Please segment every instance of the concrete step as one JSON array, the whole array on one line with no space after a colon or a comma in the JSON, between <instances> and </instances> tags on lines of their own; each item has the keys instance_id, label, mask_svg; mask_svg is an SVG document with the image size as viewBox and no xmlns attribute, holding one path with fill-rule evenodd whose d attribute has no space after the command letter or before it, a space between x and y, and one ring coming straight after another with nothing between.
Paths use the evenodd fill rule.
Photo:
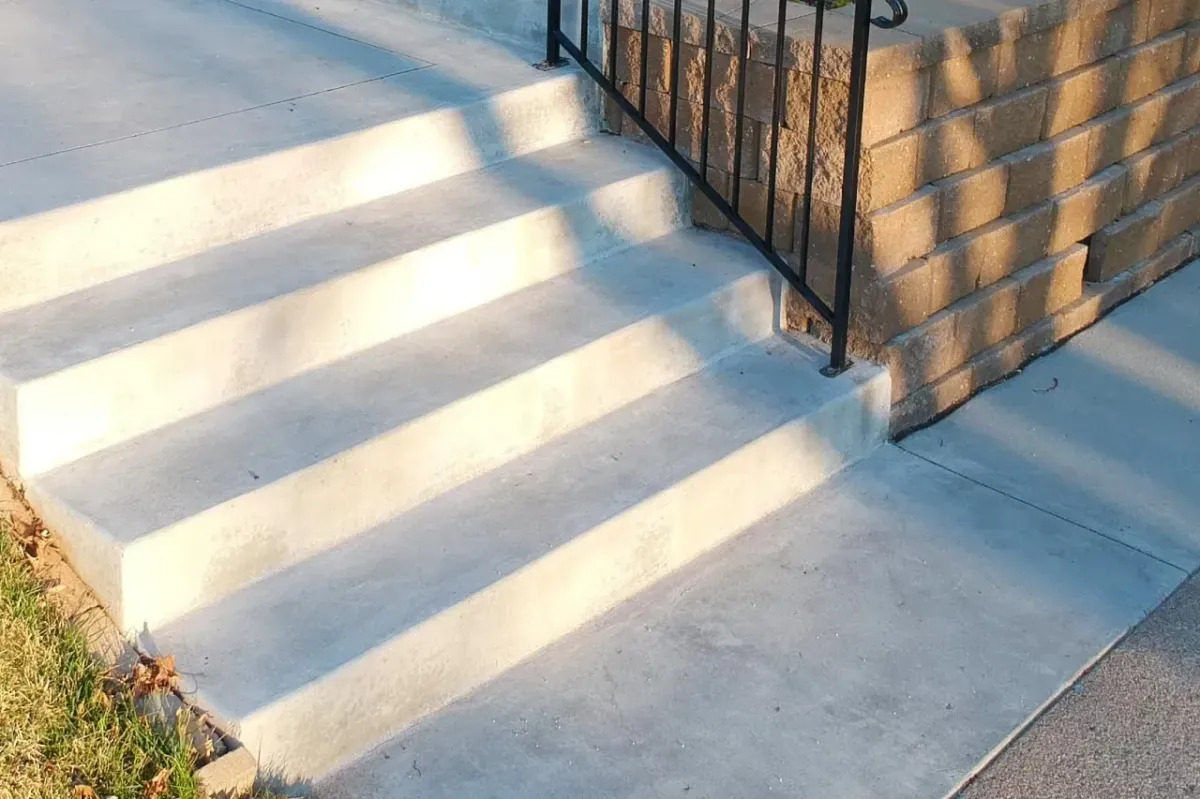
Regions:
<instances>
[{"instance_id":1,"label":"concrete step","mask_svg":"<svg viewBox=\"0 0 1200 799\"><path fill-rule=\"evenodd\" d=\"M174 653L194 677L200 703L236 729L267 771L291 777L317 777L508 668L789 502L882 442L887 430L888 380L882 369L861 364L835 380L818 375L822 355L775 336L743 348L706 368L330 549L145 636L147 646ZM325 506L321 522L342 524L341 507Z\"/></svg>"},{"instance_id":2,"label":"concrete step","mask_svg":"<svg viewBox=\"0 0 1200 799\"><path fill-rule=\"evenodd\" d=\"M574 70L538 71L529 64L538 56L465 31L450 31L401 8L388 8L393 34L383 48L229 3L170 3L178 15L190 8L248 16L222 23L228 31L258 30L255 48L272 45L304 62L303 69L318 73L305 81L281 79L279 65L241 64L238 59L178 60L199 72L167 79L146 70L165 61L172 70L178 66L161 52L136 52L119 91L92 88L83 77L91 62L75 64L79 103L58 104L24 124L19 117L12 137L0 121L0 140L24 142L0 168L0 312L26 307L279 227L334 212L587 135L596 125L596 91ZM49 147L36 147L25 127L92 131L95 117L115 115L148 123L108 126L114 138L84 145L88 137L65 137ZM227 84L255 88L255 106L236 92L213 90L215 70ZM84 90L110 92L112 107L91 108ZM199 119L178 98L200 94ZM132 50L161 47L161 42L128 41ZM103 25L123 30L130 26L114 18ZM298 95L303 86L320 88ZM71 50L64 59L83 57Z\"/></svg>"},{"instance_id":3,"label":"concrete step","mask_svg":"<svg viewBox=\"0 0 1200 799\"><path fill-rule=\"evenodd\" d=\"M736 347L771 334L775 317L774 284L749 247L719 236L688 230L614 256L246 397L28 480L27 491L44 518L80 553L76 566L127 630L157 625L344 540L430 498L691 373Z\"/></svg>"},{"instance_id":4,"label":"concrete step","mask_svg":"<svg viewBox=\"0 0 1200 799\"><path fill-rule=\"evenodd\" d=\"M27 478L196 413L201 412L575 268L602 255L662 236L679 226L681 182L666 162L647 149L604 135L597 140L568 143L219 248L0 316L0 463Z\"/></svg>"}]
</instances>

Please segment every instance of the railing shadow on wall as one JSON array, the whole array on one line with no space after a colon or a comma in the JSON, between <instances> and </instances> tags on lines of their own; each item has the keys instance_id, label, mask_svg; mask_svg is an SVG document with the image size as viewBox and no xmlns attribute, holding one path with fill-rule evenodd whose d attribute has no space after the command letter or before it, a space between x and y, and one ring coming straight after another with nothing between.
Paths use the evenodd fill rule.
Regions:
<instances>
[{"instance_id":1,"label":"railing shadow on wall","mask_svg":"<svg viewBox=\"0 0 1200 799\"><path fill-rule=\"evenodd\" d=\"M634 12L640 2L640 53L636 103L624 95L618 81L618 34L621 18L621 0L607 0L608 34L599 46L606 49L599 62L592 59L589 0L580 0L578 41L563 29L563 0L548 0L546 59L542 67L549 69L565 64L564 49L605 92L653 144L662 150L734 229L751 243L832 328L830 363L821 372L832 377L849 367L847 352L851 303L851 278L870 27L898 28L909 16L904 0L885 0L893 16L872 18L872 0L856 0L850 58L849 106L845 136L833 303L827 303L812 287L808 277L809 247L819 101L824 17L831 0L805 0L816 7L809 89L806 159L796 263L792 265L775 250L775 209L779 163L780 129L787 97L787 81L784 67L789 0L779 0L774 48L773 93L769 140L766 211L761 234L743 213L741 188L748 64L750 60L751 0L741 0L737 27L736 86L731 183L728 200L709 179L714 63L717 52L717 0L707 0L702 51L704 67L699 157L694 163L678 149L683 0L673 0L666 132L659 129L647 114L647 97L651 0L626 0Z\"/></svg>"}]
</instances>

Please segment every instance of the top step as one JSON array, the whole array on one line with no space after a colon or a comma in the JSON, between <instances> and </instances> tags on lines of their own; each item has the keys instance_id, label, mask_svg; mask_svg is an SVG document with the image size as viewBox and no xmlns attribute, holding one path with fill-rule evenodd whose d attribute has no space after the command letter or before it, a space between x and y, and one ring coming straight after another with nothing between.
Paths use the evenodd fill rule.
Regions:
<instances>
[{"instance_id":1,"label":"top step","mask_svg":"<svg viewBox=\"0 0 1200 799\"><path fill-rule=\"evenodd\" d=\"M432 23L402 9L389 8L390 27L380 41L368 41L321 19L290 18L222 0L167 0L147 6L124 0L81 7L66 0L19 0L0 11L0 70L8 77L0 97L7 109L0 128L0 312L23 307L268 230L336 211L583 136L595 128L595 95L578 73L568 70L541 72L530 66L537 53ZM69 18L85 35L62 36L60 21Z\"/></svg>"}]
</instances>

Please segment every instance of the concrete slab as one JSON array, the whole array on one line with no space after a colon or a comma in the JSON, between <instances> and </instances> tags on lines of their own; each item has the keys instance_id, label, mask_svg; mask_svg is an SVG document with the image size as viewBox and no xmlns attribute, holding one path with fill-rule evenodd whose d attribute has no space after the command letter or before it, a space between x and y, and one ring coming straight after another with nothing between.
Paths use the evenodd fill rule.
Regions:
<instances>
[{"instance_id":1,"label":"concrete slab","mask_svg":"<svg viewBox=\"0 0 1200 799\"><path fill-rule=\"evenodd\" d=\"M900 446L957 472L1190 571L1200 564L1200 265L1193 263L1117 310L1055 352L1029 365L1020 375L985 392L936 425L905 439Z\"/></svg>"},{"instance_id":2,"label":"concrete slab","mask_svg":"<svg viewBox=\"0 0 1200 799\"><path fill-rule=\"evenodd\" d=\"M391 797L768 797L939 797L1097 652L1154 606L1181 579L1180 571L890 447L683 571L318 785L327 799Z\"/></svg>"},{"instance_id":3,"label":"concrete slab","mask_svg":"<svg viewBox=\"0 0 1200 799\"><path fill-rule=\"evenodd\" d=\"M428 66L428 62L245 8L226 0L157 0L151 4L134 0L11 0L0 6L0 103L0 165L323 92Z\"/></svg>"}]
</instances>

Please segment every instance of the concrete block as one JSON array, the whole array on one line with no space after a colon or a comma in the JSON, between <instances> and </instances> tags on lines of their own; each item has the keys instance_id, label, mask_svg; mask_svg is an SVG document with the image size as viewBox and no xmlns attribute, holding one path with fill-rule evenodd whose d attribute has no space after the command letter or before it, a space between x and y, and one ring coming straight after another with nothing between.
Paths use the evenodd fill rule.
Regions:
<instances>
[{"instance_id":1,"label":"concrete block","mask_svg":"<svg viewBox=\"0 0 1200 799\"><path fill-rule=\"evenodd\" d=\"M1020 331L1055 313L1080 298L1083 288L1083 274L1087 258L1087 246L1075 244L1058 254L1038 262L1013 275L1020 286L1017 315L1016 330Z\"/></svg>"},{"instance_id":2,"label":"concrete block","mask_svg":"<svg viewBox=\"0 0 1200 799\"><path fill-rule=\"evenodd\" d=\"M1053 77L1074 69L1081 64L1080 47L1082 28L1078 20L1069 20L1058 26L1022 37L1000 45L997 52L998 93L1002 95L1042 83Z\"/></svg>"},{"instance_id":3,"label":"concrete block","mask_svg":"<svg viewBox=\"0 0 1200 799\"><path fill-rule=\"evenodd\" d=\"M1042 138L1049 138L1094 118L1114 108L1119 102L1125 63L1119 59L1111 58L1072 71L1047 83L1046 107L1042 131Z\"/></svg>"},{"instance_id":4,"label":"concrete block","mask_svg":"<svg viewBox=\"0 0 1200 799\"><path fill-rule=\"evenodd\" d=\"M862 155L859 180L859 206L861 211L868 212L899 201L913 193L923 184L921 157L922 135L916 131L909 131L868 148Z\"/></svg>"},{"instance_id":5,"label":"concrete block","mask_svg":"<svg viewBox=\"0 0 1200 799\"><path fill-rule=\"evenodd\" d=\"M919 179L920 184L928 183L981 165L990 159L983 142L976 134L975 109L966 109L929 122L916 129L921 137Z\"/></svg>"},{"instance_id":6,"label":"concrete block","mask_svg":"<svg viewBox=\"0 0 1200 799\"><path fill-rule=\"evenodd\" d=\"M1045 85L1024 89L1013 94L999 97L975 107L975 136L981 144L987 160L993 160L1030 145L1039 140L1045 115L1048 90Z\"/></svg>"},{"instance_id":7,"label":"concrete block","mask_svg":"<svg viewBox=\"0 0 1200 799\"><path fill-rule=\"evenodd\" d=\"M1200 175L1196 175L1186 181L1176 189L1160 197L1162 211L1160 238L1163 242L1174 239L1200 221Z\"/></svg>"},{"instance_id":8,"label":"concrete block","mask_svg":"<svg viewBox=\"0 0 1200 799\"><path fill-rule=\"evenodd\" d=\"M1193 0L1151 0L1148 18L1147 38L1152 39L1181 27L1192 20L1192 8Z\"/></svg>"},{"instance_id":9,"label":"concrete block","mask_svg":"<svg viewBox=\"0 0 1200 799\"><path fill-rule=\"evenodd\" d=\"M1183 63L1184 49L1188 38L1186 31L1176 31L1122 52L1117 58L1125 62L1125 76L1121 83L1120 101L1125 104L1140 99L1174 82L1179 78Z\"/></svg>"},{"instance_id":10,"label":"concrete block","mask_svg":"<svg viewBox=\"0 0 1200 799\"><path fill-rule=\"evenodd\" d=\"M860 282L859 298L853 323L859 334L870 344L881 344L908 330L915 328L926 320L930 313L930 276L928 265L924 259L915 259L908 264L883 279Z\"/></svg>"},{"instance_id":11,"label":"concrete block","mask_svg":"<svg viewBox=\"0 0 1200 799\"><path fill-rule=\"evenodd\" d=\"M1165 116L1163 133L1168 136L1177 134L1200 125L1200 73L1175 83L1160 92L1165 103Z\"/></svg>"},{"instance_id":12,"label":"concrete block","mask_svg":"<svg viewBox=\"0 0 1200 799\"><path fill-rule=\"evenodd\" d=\"M1104 282L1125 271L1138 261L1154 253L1158 248L1162 209L1162 204L1156 201L1145 205L1132 214L1125 216L1096 232L1089 243L1089 256L1084 278L1090 282Z\"/></svg>"},{"instance_id":13,"label":"concrete block","mask_svg":"<svg viewBox=\"0 0 1200 799\"><path fill-rule=\"evenodd\" d=\"M927 100L929 96L929 72L924 70L901 73L868 81L864 112L862 135L863 146L869 146L916 127L927 118ZM843 84L837 84L840 91ZM846 100L848 106L848 85Z\"/></svg>"},{"instance_id":14,"label":"concrete block","mask_svg":"<svg viewBox=\"0 0 1200 799\"><path fill-rule=\"evenodd\" d=\"M1053 206L1048 202L1019 214L997 220L969 233L944 243L927 256L930 272L931 310L946 307L979 289L997 282L1012 273L1044 257L1047 250L1053 216Z\"/></svg>"},{"instance_id":15,"label":"concrete block","mask_svg":"<svg viewBox=\"0 0 1200 799\"><path fill-rule=\"evenodd\" d=\"M1014 332L1017 322L1017 309L1020 292L1020 282L1011 278L1006 278L968 297L950 308L956 317L956 337L964 344L969 357L1003 340Z\"/></svg>"},{"instance_id":16,"label":"concrete block","mask_svg":"<svg viewBox=\"0 0 1200 799\"><path fill-rule=\"evenodd\" d=\"M1190 138L1183 136L1179 136L1147 149L1122 162L1127 171L1122 211L1127 214L1179 185L1183 177L1184 162L1190 155Z\"/></svg>"},{"instance_id":17,"label":"concrete block","mask_svg":"<svg viewBox=\"0 0 1200 799\"><path fill-rule=\"evenodd\" d=\"M1200 73L1200 23L1194 23L1185 28L1188 36L1185 50L1184 65L1182 70L1185 75Z\"/></svg>"},{"instance_id":18,"label":"concrete block","mask_svg":"<svg viewBox=\"0 0 1200 799\"><path fill-rule=\"evenodd\" d=\"M893 339L881 350L879 361L888 368L891 377L892 403L897 403L916 390L936 380L964 361L968 355L964 344L957 336L955 314L947 309L932 315L925 323Z\"/></svg>"},{"instance_id":19,"label":"concrete block","mask_svg":"<svg viewBox=\"0 0 1200 799\"><path fill-rule=\"evenodd\" d=\"M940 197L937 187L927 186L901 201L861 217L856 226L856 263L868 264L871 274L884 275L933 250L937 243ZM814 200L812 210L812 251L816 258L830 264L835 263L837 252L837 237L840 221L840 205Z\"/></svg>"},{"instance_id":20,"label":"concrete block","mask_svg":"<svg viewBox=\"0 0 1200 799\"><path fill-rule=\"evenodd\" d=\"M1189 148L1189 154L1185 173L1189 177L1200 173L1200 127L1189 132L1190 145Z\"/></svg>"},{"instance_id":21,"label":"concrete block","mask_svg":"<svg viewBox=\"0 0 1200 799\"><path fill-rule=\"evenodd\" d=\"M983 101L994 95L997 89L1000 47L992 47L963 56L943 61L933 66L930 71L930 89L928 115L933 118L944 116L951 112Z\"/></svg>"},{"instance_id":22,"label":"concrete block","mask_svg":"<svg viewBox=\"0 0 1200 799\"><path fill-rule=\"evenodd\" d=\"M1048 199L1081 183L1095 171L1093 158L1095 131L1085 128L1076 128L1051 139L1020 150L1001 159L1010 169L1004 213L1013 213Z\"/></svg>"},{"instance_id":23,"label":"concrete block","mask_svg":"<svg viewBox=\"0 0 1200 799\"><path fill-rule=\"evenodd\" d=\"M941 193L938 241L944 241L981 226L998 218L1005 213L1006 196L1008 189L1010 165L1002 159L951 177L935 183Z\"/></svg>"},{"instance_id":24,"label":"concrete block","mask_svg":"<svg viewBox=\"0 0 1200 799\"><path fill-rule=\"evenodd\" d=\"M1084 64L1089 64L1114 55L1132 46L1135 42L1144 40L1144 35L1139 38L1138 26L1140 22L1144 28L1145 14L1140 12L1137 3L1125 3L1114 9L1101 13L1085 17L1080 20L1080 61Z\"/></svg>"},{"instance_id":25,"label":"concrete block","mask_svg":"<svg viewBox=\"0 0 1200 799\"><path fill-rule=\"evenodd\" d=\"M1049 253L1059 253L1078 243L1083 242L1097 230L1107 225L1120 216L1121 212L1126 174L1124 167L1110 167L1079 186L1054 198L1054 215L1048 249Z\"/></svg>"},{"instance_id":26,"label":"concrete block","mask_svg":"<svg viewBox=\"0 0 1200 799\"><path fill-rule=\"evenodd\" d=\"M1168 240L1157 252L1132 266L1129 271L1132 282L1132 293L1138 293L1182 266L1191 257L1192 243L1190 234L1185 233Z\"/></svg>"},{"instance_id":27,"label":"concrete block","mask_svg":"<svg viewBox=\"0 0 1200 799\"><path fill-rule=\"evenodd\" d=\"M244 746L232 750L201 768L195 774L196 780L204 796L210 799L234 799L249 794L254 785L258 775L258 764L252 753Z\"/></svg>"},{"instance_id":28,"label":"concrete block","mask_svg":"<svg viewBox=\"0 0 1200 799\"><path fill-rule=\"evenodd\" d=\"M1160 95L1153 95L1128 105L1120 107L1097 118L1084 126L1094 131L1092 161L1097 169L1102 169L1122 161L1126 158L1142 151L1165 138L1166 97Z\"/></svg>"},{"instance_id":29,"label":"concrete block","mask_svg":"<svg viewBox=\"0 0 1200 799\"><path fill-rule=\"evenodd\" d=\"M773 245L777 251L792 251L794 244L796 194L790 191L776 192L772 237ZM757 181L743 181L741 188L741 206L739 210L743 217L761 236L766 237L766 228L768 189L766 185Z\"/></svg>"}]
</instances>

